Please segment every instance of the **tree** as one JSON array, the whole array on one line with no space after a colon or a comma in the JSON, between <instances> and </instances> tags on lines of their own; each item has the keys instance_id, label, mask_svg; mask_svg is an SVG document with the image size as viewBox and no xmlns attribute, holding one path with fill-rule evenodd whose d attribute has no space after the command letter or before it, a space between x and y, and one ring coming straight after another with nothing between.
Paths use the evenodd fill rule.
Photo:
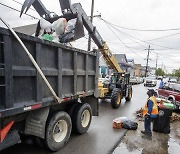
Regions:
<instances>
[{"instance_id":1,"label":"tree","mask_svg":"<svg viewBox=\"0 0 180 154\"><path fill-rule=\"evenodd\" d=\"M176 70L175 71L175 76L178 77L178 81L180 77L180 68Z\"/></svg>"},{"instance_id":2,"label":"tree","mask_svg":"<svg viewBox=\"0 0 180 154\"><path fill-rule=\"evenodd\" d=\"M165 72L160 68L158 68L155 73L157 77L158 76L164 76Z\"/></svg>"}]
</instances>

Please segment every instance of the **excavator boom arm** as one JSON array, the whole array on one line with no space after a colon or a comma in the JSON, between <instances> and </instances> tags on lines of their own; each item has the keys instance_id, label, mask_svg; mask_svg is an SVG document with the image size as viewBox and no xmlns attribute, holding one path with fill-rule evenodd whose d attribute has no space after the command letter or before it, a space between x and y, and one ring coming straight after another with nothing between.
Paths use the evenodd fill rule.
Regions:
<instances>
[{"instance_id":1,"label":"excavator boom arm","mask_svg":"<svg viewBox=\"0 0 180 154\"><path fill-rule=\"evenodd\" d=\"M80 3L75 3L71 5L71 1L69 0L59 0L62 13L65 18L68 17L69 19L77 17L77 20L75 28L74 36L74 40L78 39L84 36L84 32L83 25L87 30L89 34L96 44L101 52L107 64L113 69L118 72L123 72L119 65L114 56L111 52L107 45L100 35L97 30L93 25L89 19L89 18L82 7ZM40 0L25 0L25 1L22 7L20 15L20 17L25 10L26 13L32 4L41 17L46 16L46 20L50 21L53 20L54 22L55 18L56 17L51 18L50 13L51 12L47 10Z\"/></svg>"},{"instance_id":2,"label":"excavator boom arm","mask_svg":"<svg viewBox=\"0 0 180 154\"><path fill-rule=\"evenodd\" d=\"M115 58L115 57L111 52L106 43L105 42L102 49L100 49L100 50L107 64L117 72L123 72L118 63L116 59Z\"/></svg>"},{"instance_id":3,"label":"excavator boom arm","mask_svg":"<svg viewBox=\"0 0 180 154\"><path fill-rule=\"evenodd\" d=\"M96 27L93 26L89 19L89 18L83 9L81 5L82 4L76 3L72 5L71 10L73 14L78 14L78 17L82 17L83 24L89 33L89 34L94 41L96 45L97 45L101 52L107 64L113 69L118 72L123 72L114 56L111 52L109 48L98 32L96 28Z\"/></svg>"}]
</instances>

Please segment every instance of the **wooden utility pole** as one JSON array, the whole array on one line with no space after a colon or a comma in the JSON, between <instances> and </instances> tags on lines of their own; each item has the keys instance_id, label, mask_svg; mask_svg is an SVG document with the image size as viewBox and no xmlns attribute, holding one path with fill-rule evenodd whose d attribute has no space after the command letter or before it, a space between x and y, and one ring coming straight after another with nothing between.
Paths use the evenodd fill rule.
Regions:
<instances>
[{"instance_id":1,"label":"wooden utility pole","mask_svg":"<svg viewBox=\"0 0 180 154\"><path fill-rule=\"evenodd\" d=\"M91 14L90 18L91 24L93 22L93 18L94 6L94 0L92 0L91 10ZM92 50L91 49L91 38L89 33L88 44L88 51Z\"/></svg>"},{"instance_id":2,"label":"wooden utility pole","mask_svg":"<svg viewBox=\"0 0 180 154\"><path fill-rule=\"evenodd\" d=\"M149 58L149 54L150 50L154 50L155 49L151 49L150 46L150 44L148 49L144 49L147 50L148 50L147 58L146 67L145 73L145 77L147 77L148 67Z\"/></svg>"},{"instance_id":3,"label":"wooden utility pole","mask_svg":"<svg viewBox=\"0 0 180 154\"><path fill-rule=\"evenodd\" d=\"M156 63L156 71L157 69L157 64L158 58L158 54L157 52Z\"/></svg>"}]
</instances>

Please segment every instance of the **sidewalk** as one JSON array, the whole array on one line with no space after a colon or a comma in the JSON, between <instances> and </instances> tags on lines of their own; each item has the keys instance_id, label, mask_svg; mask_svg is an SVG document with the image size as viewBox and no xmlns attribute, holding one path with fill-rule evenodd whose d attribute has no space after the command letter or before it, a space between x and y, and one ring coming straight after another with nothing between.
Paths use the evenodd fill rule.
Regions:
<instances>
[{"instance_id":1,"label":"sidewalk","mask_svg":"<svg viewBox=\"0 0 180 154\"><path fill-rule=\"evenodd\" d=\"M152 137L148 137L144 135L141 134L141 130L145 129L144 128L144 123L141 121L139 121L138 124L138 129L134 131L132 130L128 131L127 133L113 152L113 154L121 154L119 153L129 154L133 153L140 154L154 154L152 153L161 154L178 154L180 150L180 122L177 122L171 123L171 130L170 134L165 134L161 133L153 132Z\"/></svg>"}]
</instances>

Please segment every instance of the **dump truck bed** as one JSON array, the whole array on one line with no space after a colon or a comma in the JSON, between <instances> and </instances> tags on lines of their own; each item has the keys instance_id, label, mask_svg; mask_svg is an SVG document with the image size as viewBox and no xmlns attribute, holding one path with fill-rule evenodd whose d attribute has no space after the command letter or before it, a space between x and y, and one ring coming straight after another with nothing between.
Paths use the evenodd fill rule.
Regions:
<instances>
[{"instance_id":1,"label":"dump truck bed","mask_svg":"<svg viewBox=\"0 0 180 154\"><path fill-rule=\"evenodd\" d=\"M18 35L22 40L38 64L53 88L57 95L61 98L63 102L74 100L80 97L84 97L92 95L96 95L95 94L97 90L97 86L99 62L98 53L94 53L85 51L70 47L60 44L42 40L38 38L18 33ZM9 30L0 27L0 118L21 113L38 108L56 104L55 100L41 77L37 71L28 57L24 50L16 39L12 35Z\"/></svg>"}]
</instances>

